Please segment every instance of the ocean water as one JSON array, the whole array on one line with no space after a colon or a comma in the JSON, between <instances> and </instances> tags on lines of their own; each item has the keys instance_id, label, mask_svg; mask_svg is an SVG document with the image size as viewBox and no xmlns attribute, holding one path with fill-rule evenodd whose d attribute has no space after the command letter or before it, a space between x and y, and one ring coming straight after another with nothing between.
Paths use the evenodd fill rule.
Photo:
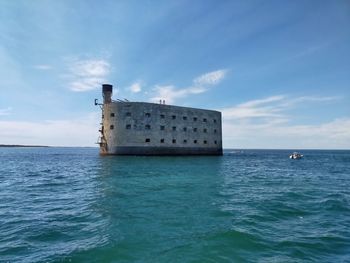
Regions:
<instances>
[{"instance_id":1,"label":"ocean water","mask_svg":"<svg viewBox=\"0 0 350 263\"><path fill-rule=\"evenodd\" d=\"M224 157L100 157L96 148L0 148L0 262L350 262L350 151L302 151L305 157L300 160L289 160L290 151L264 150L225 151Z\"/></svg>"}]
</instances>

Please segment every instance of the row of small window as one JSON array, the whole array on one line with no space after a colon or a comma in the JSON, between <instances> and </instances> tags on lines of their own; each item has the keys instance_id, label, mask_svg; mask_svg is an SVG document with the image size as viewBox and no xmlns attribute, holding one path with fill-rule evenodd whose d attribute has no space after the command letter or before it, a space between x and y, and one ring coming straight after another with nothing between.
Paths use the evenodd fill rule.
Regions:
<instances>
[{"instance_id":1,"label":"row of small window","mask_svg":"<svg viewBox=\"0 0 350 263\"><path fill-rule=\"evenodd\" d=\"M145 129L148 130L152 129L151 128L151 126L149 125L145 125ZM131 124L127 124L126 127L126 129L131 129ZM176 131L178 127L174 126L172 127L172 131ZM160 128L160 130L165 130L165 126L161 125ZM187 127L183 127L182 129L183 131L187 131L188 130ZM205 127L203 130L204 133L207 133L208 130ZM198 130L198 128L193 128L193 132L197 132ZM218 130L214 129L214 133L217 133L217 131ZM111 129L112 129L115 127L112 125L111 125ZM113 126L113 128L112 127Z\"/></svg>"},{"instance_id":2,"label":"row of small window","mask_svg":"<svg viewBox=\"0 0 350 263\"><path fill-rule=\"evenodd\" d=\"M188 140L184 139L182 142L183 144L187 144L188 142ZM151 142L150 138L146 138L145 141L147 143ZM172 139L172 143L175 144L177 143L177 140L176 139ZM195 144L198 144L199 143L198 140L193 140L194 145ZM165 139L160 139L160 143L165 143ZM208 141L207 140L203 140L203 144L208 144ZM217 144L217 142L215 139L214 144Z\"/></svg>"},{"instance_id":3,"label":"row of small window","mask_svg":"<svg viewBox=\"0 0 350 263\"><path fill-rule=\"evenodd\" d=\"M145 113L146 118L147 117L151 117L151 114L149 113ZM171 117L174 121L177 117L176 115L172 115ZM161 114L160 117L161 119L165 119L165 115L163 114ZM183 116L182 118L183 120L187 120L188 118L187 116ZM131 116L131 112L127 112L126 115L127 116ZM197 117L193 117L193 121L197 121L198 119ZM115 117L115 114L113 113L110 114L111 117ZM207 122L207 118L203 118L203 122ZM213 119L214 124L215 123L217 122L216 119Z\"/></svg>"},{"instance_id":4,"label":"row of small window","mask_svg":"<svg viewBox=\"0 0 350 263\"><path fill-rule=\"evenodd\" d=\"M176 115L172 115L171 117L174 121L177 117ZM188 120L188 117L187 116L183 116L182 119L184 120ZM160 116L161 119L164 119L165 117L164 113L163 115L162 113ZM198 117L193 117L193 121L198 121ZM207 122L207 118L203 118L202 120L203 122ZM213 119L214 124L215 123L217 122L216 119ZM147 117L147 114L146 115ZM150 115L149 116L150 118Z\"/></svg>"}]
</instances>

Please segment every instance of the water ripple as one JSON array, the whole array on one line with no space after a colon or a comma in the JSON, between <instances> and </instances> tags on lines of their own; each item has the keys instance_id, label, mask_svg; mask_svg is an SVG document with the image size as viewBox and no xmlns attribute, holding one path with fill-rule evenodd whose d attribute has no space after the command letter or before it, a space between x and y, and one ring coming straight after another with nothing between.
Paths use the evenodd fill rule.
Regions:
<instances>
[{"instance_id":1,"label":"water ripple","mask_svg":"<svg viewBox=\"0 0 350 263\"><path fill-rule=\"evenodd\" d=\"M15 148L0 150L0 220L0 261L9 262L222 262L346 262L350 255L350 151L305 151L305 158L296 162L288 159L289 151L249 151L227 154L222 157L100 157L94 148Z\"/></svg>"}]
</instances>

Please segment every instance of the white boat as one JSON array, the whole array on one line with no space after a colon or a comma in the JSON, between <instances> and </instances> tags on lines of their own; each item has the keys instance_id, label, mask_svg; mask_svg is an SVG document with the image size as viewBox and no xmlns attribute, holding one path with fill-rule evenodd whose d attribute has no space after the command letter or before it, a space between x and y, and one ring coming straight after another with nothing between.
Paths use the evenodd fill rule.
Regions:
<instances>
[{"instance_id":1,"label":"white boat","mask_svg":"<svg viewBox=\"0 0 350 263\"><path fill-rule=\"evenodd\" d=\"M303 155L297 152L293 152L289 157L291 159L300 159L304 156Z\"/></svg>"}]
</instances>

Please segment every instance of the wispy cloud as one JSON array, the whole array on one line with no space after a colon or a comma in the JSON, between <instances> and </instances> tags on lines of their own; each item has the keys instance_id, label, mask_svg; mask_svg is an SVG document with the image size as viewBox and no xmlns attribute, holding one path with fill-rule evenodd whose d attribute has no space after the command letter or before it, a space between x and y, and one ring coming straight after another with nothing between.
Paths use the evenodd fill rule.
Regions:
<instances>
[{"instance_id":1,"label":"wispy cloud","mask_svg":"<svg viewBox=\"0 0 350 263\"><path fill-rule=\"evenodd\" d=\"M248 101L232 107L221 109L223 116L223 129L224 141L226 145L234 145L234 147L271 148L350 148L350 118L338 118L331 121L318 124L302 125L295 124L299 115L293 113L298 112L298 107L308 105L310 108L313 103L335 102L340 97L318 97L312 96L296 97L292 97L285 95L278 95L261 99Z\"/></svg>"},{"instance_id":2,"label":"wispy cloud","mask_svg":"<svg viewBox=\"0 0 350 263\"><path fill-rule=\"evenodd\" d=\"M106 81L107 76L110 72L111 67L108 61L101 59L90 59L88 60L76 60L71 62L69 66L69 76L70 80L69 87L72 91L81 92L88 91L96 88Z\"/></svg>"},{"instance_id":3,"label":"wispy cloud","mask_svg":"<svg viewBox=\"0 0 350 263\"><path fill-rule=\"evenodd\" d=\"M191 86L186 88L180 89L173 85L156 85L154 89L155 95L149 100L154 101L165 100L169 105L173 103L178 99L186 97L190 95L200 94L205 92L212 86L219 84L224 78L227 72L226 68L212 72L206 73L193 79L193 82Z\"/></svg>"},{"instance_id":4,"label":"wispy cloud","mask_svg":"<svg viewBox=\"0 0 350 263\"><path fill-rule=\"evenodd\" d=\"M285 95L277 95L261 99L253 100L242 103L232 107L221 109L223 115L227 120L236 119L242 119L265 118L269 117L270 122L272 118L287 118L283 112L301 103L322 102L333 101L339 99L339 97L324 97L306 96L293 98Z\"/></svg>"},{"instance_id":5,"label":"wispy cloud","mask_svg":"<svg viewBox=\"0 0 350 263\"><path fill-rule=\"evenodd\" d=\"M337 118L333 120L319 124L307 125L292 125L288 121L279 123L272 121L268 121L263 123L227 122L223 121L223 129L224 145L236 148L264 148L299 149L315 148L316 149L350 149L350 118Z\"/></svg>"},{"instance_id":6,"label":"wispy cloud","mask_svg":"<svg viewBox=\"0 0 350 263\"><path fill-rule=\"evenodd\" d=\"M0 109L0 116L10 115L10 114L12 110L12 108L10 107L4 109Z\"/></svg>"},{"instance_id":7,"label":"wispy cloud","mask_svg":"<svg viewBox=\"0 0 350 263\"><path fill-rule=\"evenodd\" d=\"M141 92L142 88L142 84L139 82L134 82L129 88L129 90L133 93L137 93Z\"/></svg>"},{"instance_id":8,"label":"wispy cloud","mask_svg":"<svg viewBox=\"0 0 350 263\"><path fill-rule=\"evenodd\" d=\"M272 96L267 98L256 100L252 100L238 105L233 107L225 108L221 110L224 118L229 120L234 119L248 119L252 118L275 117L281 117L281 114L278 113L282 111L280 104L285 98L282 94L277 96Z\"/></svg>"},{"instance_id":9,"label":"wispy cloud","mask_svg":"<svg viewBox=\"0 0 350 263\"><path fill-rule=\"evenodd\" d=\"M223 80L227 72L227 70L225 69L220 69L222 70L218 70L207 73L202 75L198 77L193 80L194 84L199 86L214 85L218 84L221 80Z\"/></svg>"},{"instance_id":10,"label":"wispy cloud","mask_svg":"<svg viewBox=\"0 0 350 263\"><path fill-rule=\"evenodd\" d=\"M205 90L204 88L197 87L193 87L182 89L177 89L173 86L168 85L170 86L157 86L156 85L155 90L158 95L155 97L151 98L152 101L166 100L167 103L170 104L174 103L177 99L185 97L192 94L198 94L206 91Z\"/></svg>"},{"instance_id":11,"label":"wispy cloud","mask_svg":"<svg viewBox=\"0 0 350 263\"><path fill-rule=\"evenodd\" d=\"M314 96L302 96L304 97L300 97L295 101L300 102L321 102L332 101L341 99L341 97L339 96L330 96L326 97Z\"/></svg>"},{"instance_id":12,"label":"wispy cloud","mask_svg":"<svg viewBox=\"0 0 350 263\"><path fill-rule=\"evenodd\" d=\"M52 66L47 64L38 64L40 65L36 65L32 66L36 69L41 70L48 70L52 69Z\"/></svg>"}]
</instances>

